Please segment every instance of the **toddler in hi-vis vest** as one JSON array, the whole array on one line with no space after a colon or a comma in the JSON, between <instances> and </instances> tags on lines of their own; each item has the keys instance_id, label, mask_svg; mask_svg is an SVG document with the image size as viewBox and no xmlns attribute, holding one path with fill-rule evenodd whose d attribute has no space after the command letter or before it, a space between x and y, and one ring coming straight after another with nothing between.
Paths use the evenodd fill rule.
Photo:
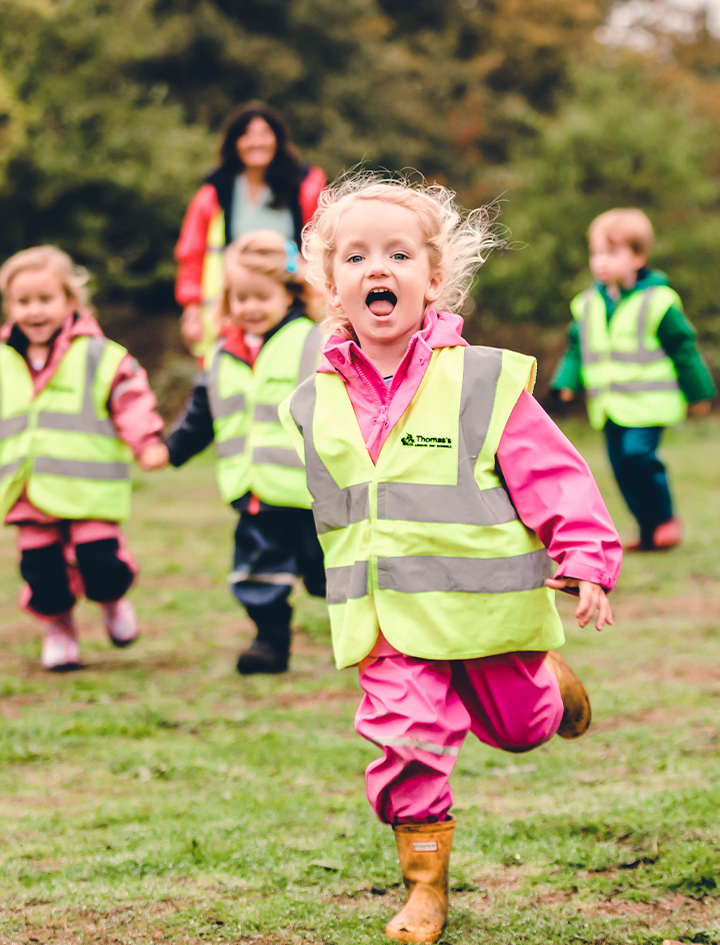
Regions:
<instances>
[{"instance_id":1,"label":"toddler in hi-vis vest","mask_svg":"<svg viewBox=\"0 0 720 945\"><path fill-rule=\"evenodd\" d=\"M449 853L455 823L449 777L468 730L488 745L511 752L528 751L558 734L575 738L590 724L589 702L582 684L554 650L565 641L554 601L555 589L579 593L576 619L583 627L596 615L597 630L613 621L606 594L618 577L622 558L618 537L587 465L530 394L535 376L535 359L511 351L467 345L461 335L462 317L449 313L464 302L474 273L496 241L483 210L461 216L448 190L362 174L334 185L323 196L304 243L310 278L328 287L328 332L320 368L282 405L281 416L304 459L319 537L324 550L333 644L338 668L357 664L364 697L356 715L355 730L381 748L384 755L366 769L367 794L380 820L393 826L408 900L387 926L387 936L405 942L436 942L447 918ZM554 578L548 577L549 556L559 564Z\"/></svg>"},{"instance_id":2,"label":"toddler in hi-vis vest","mask_svg":"<svg viewBox=\"0 0 720 945\"><path fill-rule=\"evenodd\" d=\"M656 453L664 427L682 422L688 411L694 416L708 414L716 389L695 343L695 330L685 317L679 296L669 285L665 273L647 268L654 237L651 221L640 209L620 208L604 212L592 222L588 231L590 268L596 282L570 302L574 319L569 331L569 347L550 384L564 402L573 400L576 392L584 387L591 426L604 432L609 459L619 488L639 527L639 536L624 546L633 552L669 549L682 539L681 521L675 517L665 467Z\"/></svg>"},{"instance_id":3,"label":"toddler in hi-vis vest","mask_svg":"<svg viewBox=\"0 0 720 945\"><path fill-rule=\"evenodd\" d=\"M297 576L301 576L310 595L325 596L325 579L322 550L317 539L304 470L290 439L279 421L278 405L317 367L322 338L318 328L304 313L304 292L306 287L296 244L271 231L256 231L229 245L225 252L219 320L223 335L208 353L185 412L167 439L171 464L180 466L215 440L218 485L223 499L241 514L236 530L233 569L229 577L233 593L257 627L256 639L240 655L236 666L240 674L284 672L288 667L292 610L288 600Z\"/></svg>"},{"instance_id":4,"label":"toddler in hi-vis vest","mask_svg":"<svg viewBox=\"0 0 720 945\"><path fill-rule=\"evenodd\" d=\"M17 525L21 573L26 583L20 603L45 625L41 661L47 670L62 671L79 668L80 656L73 611L79 593L100 604L103 622L112 643L120 648L131 644L139 634L134 608L125 597L137 570L118 524L129 515L131 494L130 469L133 454L144 469L156 469L167 463L167 451L161 440L162 423L144 371L124 348L105 337L90 310L86 288L87 272L75 266L68 255L54 246L39 246L16 253L0 269L0 284L7 321L0 333L0 503L6 524Z\"/></svg>"}]
</instances>

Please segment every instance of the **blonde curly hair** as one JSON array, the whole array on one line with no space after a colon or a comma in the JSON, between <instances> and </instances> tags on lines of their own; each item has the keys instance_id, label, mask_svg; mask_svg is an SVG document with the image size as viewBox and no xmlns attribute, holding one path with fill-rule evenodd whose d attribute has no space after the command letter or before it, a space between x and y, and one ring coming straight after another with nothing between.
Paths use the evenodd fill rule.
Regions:
<instances>
[{"instance_id":1,"label":"blonde curly hair","mask_svg":"<svg viewBox=\"0 0 720 945\"><path fill-rule=\"evenodd\" d=\"M41 245L17 252L0 267L0 292L3 296L3 307L6 308L6 298L12 280L23 271L50 269L57 277L69 301L73 301L78 309L90 310L90 302L88 286L90 275L84 267L76 265L68 254L54 245Z\"/></svg>"},{"instance_id":2,"label":"blonde curly hair","mask_svg":"<svg viewBox=\"0 0 720 945\"><path fill-rule=\"evenodd\" d=\"M307 281L319 288L332 283L337 231L343 213L357 200L376 200L403 206L415 213L427 245L432 272L441 272L443 276L442 291L434 307L452 311L459 309L467 297L475 274L493 249L503 247L506 243L498 234L494 222L496 215L494 208L481 208L466 212L457 205L455 192L439 184L427 184L421 177L417 180L407 175L392 175L367 171L345 174L322 192L315 215L303 230L303 254L307 262ZM330 306L329 301L326 305L326 316L321 326L326 332L356 338L353 329L344 313Z\"/></svg>"}]
</instances>

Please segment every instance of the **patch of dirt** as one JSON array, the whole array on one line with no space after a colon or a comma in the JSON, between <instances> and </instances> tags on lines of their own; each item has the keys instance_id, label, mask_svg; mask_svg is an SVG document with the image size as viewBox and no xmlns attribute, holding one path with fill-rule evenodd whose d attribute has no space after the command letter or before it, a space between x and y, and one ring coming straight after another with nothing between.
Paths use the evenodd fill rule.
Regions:
<instances>
[{"instance_id":1,"label":"patch of dirt","mask_svg":"<svg viewBox=\"0 0 720 945\"><path fill-rule=\"evenodd\" d=\"M694 920L700 922L717 917L718 911L718 902L713 900L698 900L679 894L667 894L660 899L646 903L629 901L614 897L590 902L578 902L578 909L587 915L627 916L651 918L657 921L677 920L684 921Z\"/></svg>"},{"instance_id":2,"label":"patch of dirt","mask_svg":"<svg viewBox=\"0 0 720 945\"><path fill-rule=\"evenodd\" d=\"M660 597L647 594L624 600L617 605L618 615L624 620L640 620L644 621L653 616L678 616L696 619L701 618L720 618L720 585L713 596L707 595L682 596L674 597Z\"/></svg>"}]
</instances>

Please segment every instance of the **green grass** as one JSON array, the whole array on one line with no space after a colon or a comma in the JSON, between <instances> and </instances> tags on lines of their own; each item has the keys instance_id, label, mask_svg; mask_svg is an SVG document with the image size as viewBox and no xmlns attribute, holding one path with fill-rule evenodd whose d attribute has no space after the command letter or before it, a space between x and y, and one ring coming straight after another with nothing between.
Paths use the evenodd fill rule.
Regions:
<instances>
[{"instance_id":1,"label":"green grass","mask_svg":"<svg viewBox=\"0 0 720 945\"><path fill-rule=\"evenodd\" d=\"M132 596L142 621L143 637L131 650L114 651L103 637L94 607L84 602L79 611L85 669L59 677L39 669L39 629L15 604L19 583L11 529L0 536L0 709L0 943L315 943L353 945L386 942L382 927L402 900L392 833L376 821L365 799L363 770L378 751L354 734L352 722L359 695L355 673L334 671L324 606L299 593L292 672L277 678L238 678L234 661L252 628L226 589L234 515L217 499L209 456L182 470L138 476L134 518L126 531L143 570ZM570 600L560 600L568 634L565 655L587 683L593 699L594 725L578 743L556 740L529 755L505 755L468 739L453 776L458 824L451 867L452 912L441 942L463 945L605 944L720 941L720 424L710 420L671 432L665 448L688 537L681 549L661 555L628 556L620 586L613 597L616 625L601 634L572 624ZM567 429L592 464L623 536L633 531L610 477L600 440L578 424Z\"/></svg>"}]
</instances>

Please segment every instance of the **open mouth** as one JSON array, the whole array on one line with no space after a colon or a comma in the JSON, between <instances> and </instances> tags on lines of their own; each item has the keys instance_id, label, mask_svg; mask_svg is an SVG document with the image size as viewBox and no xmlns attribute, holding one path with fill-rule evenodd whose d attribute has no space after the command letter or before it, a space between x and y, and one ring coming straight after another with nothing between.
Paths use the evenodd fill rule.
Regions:
<instances>
[{"instance_id":1,"label":"open mouth","mask_svg":"<svg viewBox=\"0 0 720 945\"><path fill-rule=\"evenodd\" d=\"M366 298L366 305L373 314L380 316L390 315L397 303L397 296L387 288L371 289Z\"/></svg>"}]
</instances>

